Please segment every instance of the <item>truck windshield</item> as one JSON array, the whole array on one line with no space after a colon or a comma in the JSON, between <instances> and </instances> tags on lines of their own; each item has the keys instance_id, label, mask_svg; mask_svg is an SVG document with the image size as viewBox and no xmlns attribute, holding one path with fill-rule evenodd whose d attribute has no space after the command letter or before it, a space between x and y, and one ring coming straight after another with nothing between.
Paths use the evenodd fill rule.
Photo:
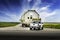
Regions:
<instances>
[{"instance_id":1,"label":"truck windshield","mask_svg":"<svg viewBox=\"0 0 60 40\"><path fill-rule=\"evenodd\" d=\"M38 22L34 22L32 23L36 23Z\"/></svg>"},{"instance_id":2,"label":"truck windshield","mask_svg":"<svg viewBox=\"0 0 60 40\"><path fill-rule=\"evenodd\" d=\"M42 23L40 22L34 22L36 21L32 22L33 23Z\"/></svg>"}]
</instances>

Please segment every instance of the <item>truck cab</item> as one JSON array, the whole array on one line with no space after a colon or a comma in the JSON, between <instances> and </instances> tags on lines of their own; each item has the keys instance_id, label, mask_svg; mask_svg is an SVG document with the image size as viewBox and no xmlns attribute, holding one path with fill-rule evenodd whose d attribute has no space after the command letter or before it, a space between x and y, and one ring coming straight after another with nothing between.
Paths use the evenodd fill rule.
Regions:
<instances>
[{"instance_id":1,"label":"truck cab","mask_svg":"<svg viewBox=\"0 0 60 40\"><path fill-rule=\"evenodd\" d=\"M43 30L43 23L39 21L34 21L30 23L30 30L37 30L35 29L39 30Z\"/></svg>"}]
</instances>

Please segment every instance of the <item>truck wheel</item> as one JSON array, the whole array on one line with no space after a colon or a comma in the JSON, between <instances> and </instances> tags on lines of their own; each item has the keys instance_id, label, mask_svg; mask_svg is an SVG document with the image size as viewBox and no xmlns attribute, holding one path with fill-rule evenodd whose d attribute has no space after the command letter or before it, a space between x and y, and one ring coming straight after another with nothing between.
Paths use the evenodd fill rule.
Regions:
<instances>
[{"instance_id":1,"label":"truck wheel","mask_svg":"<svg viewBox=\"0 0 60 40\"><path fill-rule=\"evenodd\" d=\"M25 24L22 24L22 27L25 27Z\"/></svg>"},{"instance_id":2,"label":"truck wheel","mask_svg":"<svg viewBox=\"0 0 60 40\"><path fill-rule=\"evenodd\" d=\"M32 28L29 29L32 30Z\"/></svg>"},{"instance_id":3,"label":"truck wheel","mask_svg":"<svg viewBox=\"0 0 60 40\"><path fill-rule=\"evenodd\" d=\"M35 28L34 29L35 31Z\"/></svg>"},{"instance_id":4,"label":"truck wheel","mask_svg":"<svg viewBox=\"0 0 60 40\"><path fill-rule=\"evenodd\" d=\"M43 27L40 29L43 30Z\"/></svg>"},{"instance_id":5,"label":"truck wheel","mask_svg":"<svg viewBox=\"0 0 60 40\"><path fill-rule=\"evenodd\" d=\"M40 30L40 28L37 29Z\"/></svg>"},{"instance_id":6,"label":"truck wheel","mask_svg":"<svg viewBox=\"0 0 60 40\"><path fill-rule=\"evenodd\" d=\"M34 30L34 28L30 28L30 30Z\"/></svg>"},{"instance_id":7,"label":"truck wheel","mask_svg":"<svg viewBox=\"0 0 60 40\"><path fill-rule=\"evenodd\" d=\"M42 29L43 31L43 26Z\"/></svg>"},{"instance_id":8,"label":"truck wheel","mask_svg":"<svg viewBox=\"0 0 60 40\"><path fill-rule=\"evenodd\" d=\"M23 28L23 23L22 26Z\"/></svg>"}]
</instances>

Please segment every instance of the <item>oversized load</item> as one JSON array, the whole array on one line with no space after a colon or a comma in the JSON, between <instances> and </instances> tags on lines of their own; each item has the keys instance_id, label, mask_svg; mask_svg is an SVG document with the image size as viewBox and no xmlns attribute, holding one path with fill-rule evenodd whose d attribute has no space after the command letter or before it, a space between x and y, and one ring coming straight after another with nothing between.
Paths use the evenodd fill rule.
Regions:
<instances>
[{"instance_id":1,"label":"oversized load","mask_svg":"<svg viewBox=\"0 0 60 40\"><path fill-rule=\"evenodd\" d=\"M22 15L20 21L21 19L22 27L26 26L30 26L28 25L33 21L41 21L41 18L39 18L39 14L34 10L29 10Z\"/></svg>"}]
</instances>

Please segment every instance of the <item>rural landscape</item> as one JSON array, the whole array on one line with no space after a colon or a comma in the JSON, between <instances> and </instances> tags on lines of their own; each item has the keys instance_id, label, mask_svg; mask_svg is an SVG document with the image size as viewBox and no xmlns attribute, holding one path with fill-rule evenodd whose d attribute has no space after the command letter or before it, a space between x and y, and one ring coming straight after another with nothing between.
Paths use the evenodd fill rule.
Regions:
<instances>
[{"instance_id":1,"label":"rural landscape","mask_svg":"<svg viewBox=\"0 0 60 40\"><path fill-rule=\"evenodd\" d=\"M49 33L49 35L52 34L53 35L60 34L60 0L0 0L0 34L6 34L19 35L17 34L24 35L42 35L40 34L45 35L47 36Z\"/></svg>"}]
</instances>

